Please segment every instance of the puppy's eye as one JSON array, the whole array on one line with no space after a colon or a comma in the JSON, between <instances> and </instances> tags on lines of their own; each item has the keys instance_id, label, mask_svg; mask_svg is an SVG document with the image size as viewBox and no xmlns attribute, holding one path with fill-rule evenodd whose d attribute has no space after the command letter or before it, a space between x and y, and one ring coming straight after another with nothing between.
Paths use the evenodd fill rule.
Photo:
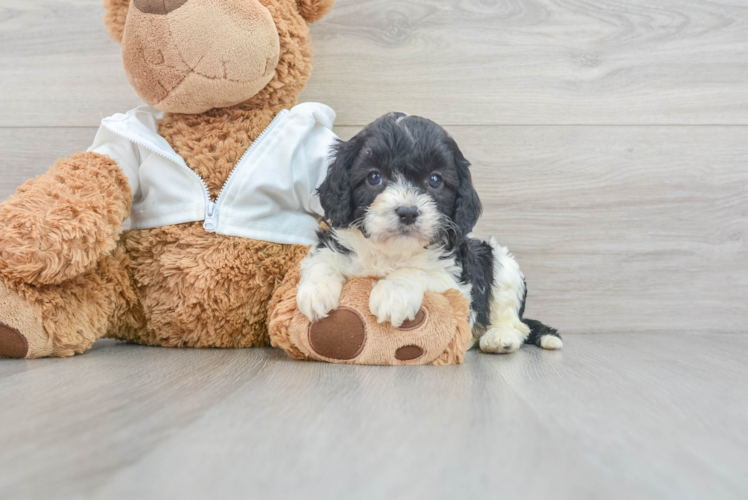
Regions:
<instances>
[{"instance_id":1,"label":"puppy's eye","mask_svg":"<svg viewBox=\"0 0 748 500\"><path fill-rule=\"evenodd\" d=\"M443 181L441 176L437 174L432 174L429 180L429 186L434 189L435 189L439 188L442 184Z\"/></svg>"},{"instance_id":2,"label":"puppy's eye","mask_svg":"<svg viewBox=\"0 0 748 500\"><path fill-rule=\"evenodd\" d=\"M373 186L378 186L382 184L382 178L380 173L378 172L371 172L370 174L369 172L367 179L369 184Z\"/></svg>"}]
</instances>

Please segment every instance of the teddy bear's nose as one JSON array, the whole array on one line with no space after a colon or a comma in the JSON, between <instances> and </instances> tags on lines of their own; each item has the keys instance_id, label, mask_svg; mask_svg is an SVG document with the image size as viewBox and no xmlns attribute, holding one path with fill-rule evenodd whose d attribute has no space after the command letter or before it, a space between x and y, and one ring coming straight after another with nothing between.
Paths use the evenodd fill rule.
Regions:
<instances>
[{"instance_id":1,"label":"teddy bear's nose","mask_svg":"<svg viewBox=\"0 0 748 500\"><path fill-rule=\"evenodd\" d=\"M140 11L147 14L165 15L177 9L189 1L187 0L133 0L135 7Z\"/></svg>"}]
</instances>

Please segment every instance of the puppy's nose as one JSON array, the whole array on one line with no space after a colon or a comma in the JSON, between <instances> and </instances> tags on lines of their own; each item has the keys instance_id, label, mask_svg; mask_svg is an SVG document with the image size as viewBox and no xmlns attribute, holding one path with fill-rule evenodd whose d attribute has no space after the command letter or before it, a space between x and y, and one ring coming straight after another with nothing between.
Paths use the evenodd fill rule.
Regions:
<instances>
[{"instance_id":1,"label":"puppy's nose","mask_svg":"<svg viewBox=\"0 0 748 500\"><path fill-rule=\"evenodd\" d=\"M177 9L187 2L189 0L134 0L135 7L143 13L148 14L165 15Z\"/></svg>"},{"instance_id":2,"label":"puppy's nose","mask_svg":"<svg viewBox=\"0 0 748 500\"><path fill-rule=\"evenodd\" d=\"M401 223L407 225L411 225L415 223L417 218L420 214L418 208L414 206L407 207L398 207L395 211L399 218Z\"/></svg>"}]
</instances>

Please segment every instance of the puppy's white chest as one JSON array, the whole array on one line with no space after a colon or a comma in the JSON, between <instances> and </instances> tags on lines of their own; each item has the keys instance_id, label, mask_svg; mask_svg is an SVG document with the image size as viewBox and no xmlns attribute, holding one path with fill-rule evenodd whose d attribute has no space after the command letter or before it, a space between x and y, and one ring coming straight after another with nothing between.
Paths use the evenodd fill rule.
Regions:
<instances>
[{"instance_id":1,"label":"puppy's white chest","mask_svg":"<svg viewBox=\"0 0 748 500\"><path fill-rule=\"evenodd\" d=\"M352 261L355 273L358 275L368 275L380 277L385 277L395 271L408 268L419 268L421 263L417 257L409 255L386 254L366 249L370 251L360 251Z\"/></svg>"}]
</instances>

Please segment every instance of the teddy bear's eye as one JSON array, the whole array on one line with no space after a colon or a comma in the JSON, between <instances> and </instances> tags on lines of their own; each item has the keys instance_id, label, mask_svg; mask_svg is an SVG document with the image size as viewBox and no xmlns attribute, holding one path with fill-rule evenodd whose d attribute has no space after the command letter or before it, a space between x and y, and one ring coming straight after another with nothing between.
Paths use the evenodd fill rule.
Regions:
<instances>
[{"instance_id":1,"label":"teddy bear's eye","mask_svg":"<svg viewBox=\"0 0 748 500\"><path fill-rule=\"evenodd\" d=\"M368 182L371 186L378 186L382 184L382 178L380 173L375 171L369 173L367 178Z\"/></svg>"}]
</instances>

